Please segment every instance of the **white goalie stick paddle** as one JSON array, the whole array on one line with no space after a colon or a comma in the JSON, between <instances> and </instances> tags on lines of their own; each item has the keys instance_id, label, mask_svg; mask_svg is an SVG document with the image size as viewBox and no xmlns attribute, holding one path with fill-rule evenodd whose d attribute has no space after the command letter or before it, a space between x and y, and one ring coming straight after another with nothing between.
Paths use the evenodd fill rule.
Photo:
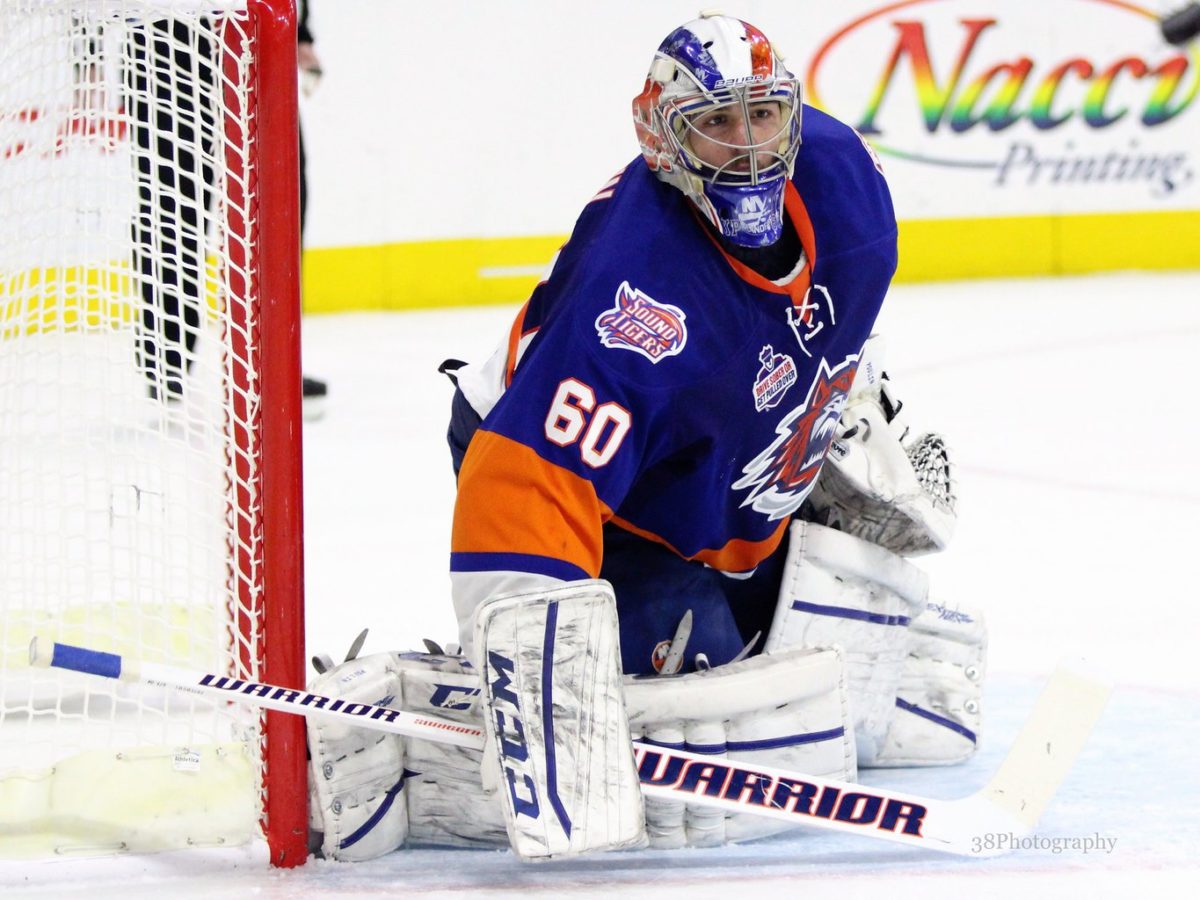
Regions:
<instances>
[{"instance_id":1,"label":"white goalie stick paddle","mask_svg":"<svg viewBox=\"0 0 1200 900\"><path fill-rule=\"evenodd\" d=\"M1001 766L985 787L961 800L942 800L708 756L635 740L633 749L644 796L775 818L793 824L846 832L961 855L990 856L1004 852L982 837L991 834L1029 835L1066 775L1100 715L1110 692L1109 684L1062 667L1051 678ZM121 656L33 638L30 649L30 664L151 685L300 715L352 720L364 728L477 749L484 747L483 730L458 722L379 706L336 699L302 690L125 659Z\"/></svg>"}]
</instances>

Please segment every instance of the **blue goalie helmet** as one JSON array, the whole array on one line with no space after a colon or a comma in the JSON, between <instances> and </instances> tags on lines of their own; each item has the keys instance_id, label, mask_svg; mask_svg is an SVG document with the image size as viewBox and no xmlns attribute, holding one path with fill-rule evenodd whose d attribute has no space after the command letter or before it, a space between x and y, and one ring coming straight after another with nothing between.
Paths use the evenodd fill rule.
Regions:
<instances>
[{"instance_id":1,"label":"blue goalie helmet","mask_svg":"<svg viewBox=\"0 0 1200 900\"><path fill-rule=\"evenodd\" d=\"M643 90L633 101L633 117L643 157L659 179L681 190L727 239L744 247L770 246L783 234L784 186L792 174L801 139L801 86L777 54L764 34L752 25L730 16L713 15L694 20L671 32L656 51Z\"/></svg>"}]
</instances>

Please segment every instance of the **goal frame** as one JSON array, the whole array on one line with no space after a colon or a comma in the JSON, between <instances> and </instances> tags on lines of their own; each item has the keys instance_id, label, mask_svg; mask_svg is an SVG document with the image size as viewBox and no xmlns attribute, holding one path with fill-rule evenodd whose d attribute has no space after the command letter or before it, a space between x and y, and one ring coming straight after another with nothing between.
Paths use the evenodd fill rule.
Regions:
<instances>
[{"instance_id":1,"label":"goal frame","mask_svg":"<svg viewBox=\"0 0 1200 900\"><path fill-rule=\"evenodd\" d=\"M230 196L226 223L231 233L244 235L255 250L247 264L239 241L231 241L229 284L239 294L259 297L258 358L263 403L259 415L250 422L256 436L239 427L235 443L239 471L257 446L261 476L261 541L251 540L249 516L239 516L237 547L231 548L231 564L241 571L262 565L261 623L239 614L237 626L244 637L256 627L262 630L264 680L302 689L305 681L301 419L300 304L299 136L295 0L247 0L257 45L251 82L256 113L255 158L261 165L249 167L245 186L257 199L256 209L247 212L241 197ZM289 867L303 864L307 857L307 769L304 721L279 712L267 712L263 738L264 807L262 824L272 866ZM235 108L234 79L222 78L227 109ZM245 167L246 162L227 150L226 160L231 170ZM230 178L231 194L240 192L241 179ZM237 129L233 116L226 114L225 129ZM248 579L240 578L239 592L250 591ZM272 160L268 178L261 161ZM252 497L238 497L238 505L255 501ZM249 557L257 546L261 560ZM226 67L237 54L226 53ZM254 608L243 595L243 609ZM231 30L226 40L238 41Z\"/></svg>"},{"instance_id":2,"label":"goal frame","mask_svg":"<svg viewBox=\"0 0 1200 900\"><path fill-rule=\"evenodd\" d=\"M11 41L0 59L0 211L5 229L0 265L0 744L0 856L10 859L225 846L265 838L270 864L290 868L308 859L307 764L303 721L284 715L91 683L66 685L56 676L30 672L22 654L35 627L161 658L178 652L225 672L305 687L300 307L300 175L296 0L3 0L0 24Z\"/></svg>"}]
</instances>

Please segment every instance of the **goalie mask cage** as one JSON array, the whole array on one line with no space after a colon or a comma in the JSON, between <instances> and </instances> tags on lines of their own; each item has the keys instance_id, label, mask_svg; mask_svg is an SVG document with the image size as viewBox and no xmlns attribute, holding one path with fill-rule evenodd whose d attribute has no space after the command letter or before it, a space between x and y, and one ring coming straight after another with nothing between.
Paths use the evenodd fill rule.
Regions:
<instances>
[{"instance_id":1,"label":"goalie mask cage","mask_svg":"<svg viewBox=\"0 0 1200 900\"><path fill-rule=\"evenodd\" d=\"M306 761L302 719L29 668L31 634L141 658L302 688L304 679L298 296L299 243L294 0L0 0L0 857L132 852L241 843L265 835L274 865L298 865L306 858Z\"/></svg>"}]
</instances>

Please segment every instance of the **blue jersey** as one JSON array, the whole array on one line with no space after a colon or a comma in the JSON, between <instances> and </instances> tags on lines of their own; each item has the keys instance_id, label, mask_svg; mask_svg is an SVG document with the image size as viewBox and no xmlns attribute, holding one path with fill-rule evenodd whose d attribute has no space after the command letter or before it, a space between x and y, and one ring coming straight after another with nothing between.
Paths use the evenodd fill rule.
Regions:
<instances>
[{"instance_id":1,"label":"blue jersey","mask_svg":"<svg viewBox=\"0 0 1200 900\"><path fill-rule=\"evenodd\" d=\"M607 522L665 546L678 555L729 573L747 573L776 548L820 471L857 365L896 266L896 224L888 190L874 155L855 131L814 109L805 107L801 148L792 180L785 187L785 210L804 247L804 267L783 285L768 281L724 252L681 192L658 181L638 157L587 205L548 275L521 311L493 373L497 394L468 448L459 477L450 560L457 608L467 641L468 620L476 605L493 592L598 576L602 557L602 525Z\"/></svg>"}]
</instances>

